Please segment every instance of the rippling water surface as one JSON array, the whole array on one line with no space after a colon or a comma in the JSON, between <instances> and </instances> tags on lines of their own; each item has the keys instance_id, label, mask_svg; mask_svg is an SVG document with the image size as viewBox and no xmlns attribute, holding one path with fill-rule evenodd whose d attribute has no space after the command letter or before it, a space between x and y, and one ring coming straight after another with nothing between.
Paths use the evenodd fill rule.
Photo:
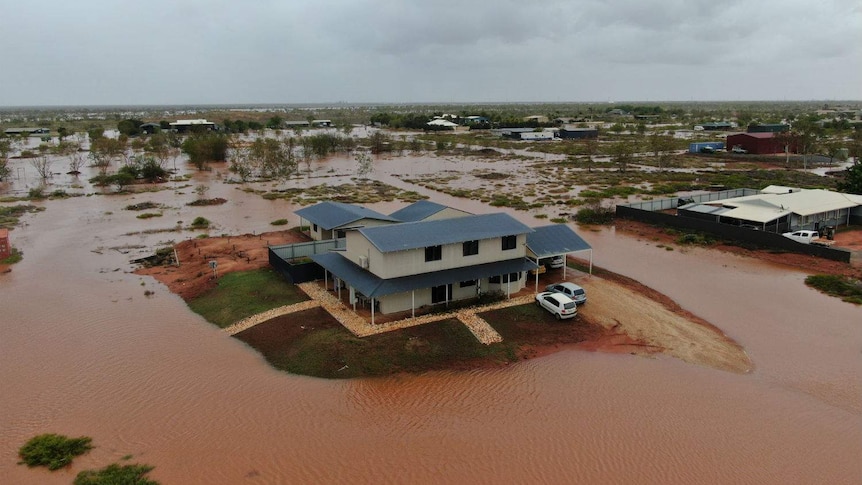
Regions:
<instances>
[{"instance_id":1,"label":"rippling water surface","mask_svg":"<svg viewBox=\"0 0 862 485\"><path fill-rule=\"evenodd\" d=\"M0 483L68 483L79 470L103 466L126 455L157 467L150 475L163 483L603 483L722 484L859 483L862 476L862 405L859 352L862 347L862 310L805 288L800 273L718 253L699 250L667 251L609 230L581 232L595 246L596 263L631 276L675 298L682 306L717 325L746 348L756 367L752 374L738 375L695 366L671 359L567 351L500 369L330 382L273 371L257 353L198 318L158 283L129 273L128 261L146 250L118 248L192 237L191 233L124 234L144 228L168 227L201 214L218 224L214 233L264 231L271 220L292 216L293 207L216 183L208 196L230 199L225 206L193 209L184 206L194 195L169 191L133 196L96 196L46 202L47 211L26 218L28 225L12 232L14 245L23 249L26 258L0 280ZM45 432L93 436L96 448L67 470L51 473L16 465L16 449L31 436ZM122 206L147 199L173 206L160 220L139 221Z\"/></svg>"}]
</instances>

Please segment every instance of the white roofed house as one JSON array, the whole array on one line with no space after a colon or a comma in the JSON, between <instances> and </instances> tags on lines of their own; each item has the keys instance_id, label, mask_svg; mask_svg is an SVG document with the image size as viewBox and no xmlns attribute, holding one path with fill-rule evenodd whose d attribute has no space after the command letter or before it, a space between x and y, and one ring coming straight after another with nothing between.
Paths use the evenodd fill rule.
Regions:
<instances>
[{"instance_id":1,"label":"white roofed house","mask_svg":"<svg viewBox=\"0 0 862 485\"><path fill-rule=\"evenodd\" d=\"M779 186L770 186L763 189L760 194L724 199L698 204L689 204L678 208L679 215L696 217L702 219L709 217L718 222L740 225L751 225L763 230L774 232L783 232L804 229L818 230L826 226L837 226L849 224L853 221L862 219L862 196L819 189L802 189Z\"/></svg>"}]
</instances>

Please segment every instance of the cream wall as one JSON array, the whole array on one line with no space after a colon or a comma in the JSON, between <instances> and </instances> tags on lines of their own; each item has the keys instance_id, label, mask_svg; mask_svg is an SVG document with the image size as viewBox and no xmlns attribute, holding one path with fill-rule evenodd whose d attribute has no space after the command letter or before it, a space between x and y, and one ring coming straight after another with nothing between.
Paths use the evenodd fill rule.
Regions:
<instances>
[{"instance_id":1,"label":"cream wall","mask_svg":"<svg viewBox=\"0 0 862 485\"><path fill-rule=\"evenodd\" d=\"M425 248L421 248L382 254L366 239L360 233L348 233L347 246L347 257L359 265L359 256L363 255L369 258L369 271L381 278L386 279L481 264L518 258L526 256L526 234L517 235L515 249L504 251L501 248L501 238L479 240L479 254L470 256L463 256L463 246L461 242L442 246L442 260L425 262Z\"/></svg>"}]
</instances>

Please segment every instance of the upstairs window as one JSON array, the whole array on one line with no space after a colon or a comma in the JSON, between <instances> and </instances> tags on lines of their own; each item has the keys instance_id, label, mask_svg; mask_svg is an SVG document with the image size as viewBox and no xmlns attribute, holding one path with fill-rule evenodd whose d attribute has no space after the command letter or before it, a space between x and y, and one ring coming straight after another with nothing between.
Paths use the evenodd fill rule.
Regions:
<instances>
[{"instance_id":1,"label":"upstairs window","mask_svg":"<svg viewBox=\"0 0 862 485\"><path fill-rule=\"evenodd\" d=\"M436 246L430 246L425 248L425 261L428 262L434 261L438 261L442 259L442 246L438 245Z\"/></svg>"},{"instance_id":2,"label":"upstairs window","mask_svg":"<svg viewBox=\"0 0 862 485\"><path fill-rule=\"evenodd\" d=\"M511 250L516 248L517 236L512 235L510 236L506 236L502 237L502 250Z\"/></svg>"},{"instance_id":3,"label":"upstairs window","mask_svg":"<svg viewBox=\"0 0 862 485\"><path fill-rule=\"evenodd\" d=\"M465 241L463 244L463 256L477 255L479 251L479 240L473 240L471 241Z\"/></svg>"},{"instance_id":4,"label":"upstairs window","mask_svg":"<svg viewBox=\"0 0 862 485\"><path fill-rule=\"evenodd\" d=\"M318 226L317 224L313 224L313 230L315 233L318 232Z\"/></svg>"}]
</instances>

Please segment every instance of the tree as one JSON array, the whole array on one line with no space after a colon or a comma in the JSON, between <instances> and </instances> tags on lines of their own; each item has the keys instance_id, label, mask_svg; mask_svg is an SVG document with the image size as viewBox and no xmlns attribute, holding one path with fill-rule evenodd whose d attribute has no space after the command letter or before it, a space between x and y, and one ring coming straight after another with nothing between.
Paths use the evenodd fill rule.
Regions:
<instances>
[{"instance_id":1,"label":"tree","mask_svg":"<svg viewBox=\"0 0 862 485\"><path fill-rule=\"evenodd\" d=\"M99 168L102 174L105 174L112 161L116 158L120 157L125 151L125 145L121 140L117 139L102 137L98 137L90 144L90 157L93 161L93 165Z\"/></svg>"},{"instance_id":2,"label":"tree","mask_svg":"<svg viewBox=\"0 0 862 485\"><path fill-rule=\"evenodd\" d=\"M30 161L31 164L36 170L43 182L51 176L51 171L52 161L46 155L42 155Z\"/></svg>"},{"instance_id":3,"label":"tree","mask_svg":"<svg viewBox=\"0 0 862 485\"><path fill-rule=\"evenodd\" d=\"M273 116L267 121L266 126L267 128L275 130L276 129L280 129L284 120L281 117L277 116Z\"/></svg>"},{"instance_id":4,"label":"tree","mask_svg":"<svg viewBox=\"0 0 862 485\"><path fill-rule=\"evenodd\" d=\"M135 119L126 119L119 122L117 126L118 131L122 134L130 137L139 135L141 132L140 127L143 123L143 121Z\"/></svg>"},{"instance_id":5,"label":"tree","mask_svg":"<svg viewBox=\"0 0 862 485\"><path fill-rule=\"evenodd\" d=\"M598 146L598 141L594 138L587 138L584 143L584 147L587 157L587 171L590 172L592 171L593 161L593 156L596 154Z\"/></svg>"},{"instance_id":6,"label":"tree","mask_svg":"<svg viewBox=\"0 0 862 485\"><path fill-rule=\"evenodd\" d=\"M663 135L657 130L652 132L648 140L649 147L658 163L658 167L660 171L663 171L675 147L673 140L671 137Z\"/></svg>"},{"instance_id":7,"label":"tree","mask_svg":"<svg viewBox=\"0 0 862 485\"><path fill-rule=\"evenodd\" d=\"M862 162L857 158L853 165L845 169L844 178L842 181L837 184L837 190L846 193L862 195Z\"/></svg>"},{"instance_id":8,"label":"tree","mask_svg":"<svg viewBox=\"0 0 862 485\"><path fill-rule=\"evenodd\" d=\"M291 148L288 144L282 143L280 140L272 138L257 138L249 148L248 155L253 165L257 167L261 176L265 178L287 178L296 171L297 163Z\"/></svg>"},{"instance_id":9,"label":"tree","mask_svg":"<svg viewBox=\"0 0 862 485\"><path fill-rule=\"evenodd\" d=\"M206 163L210 161L222 161L226 159L226 154L229 143L227 136L222 134L210 132L194 133L182 143L182 151L188 155L191 163L193 163L198 170L202 170L206 167Z\"/></svg>"},{"instance_id":10,"label":"tree","mask_svg":"<svg viewBox=\"0 0 862 485\"><path fill-rule=\"evenodd\" d=\"M617 164L618 170L621 172L626 172L628 164L632 162L637 149L636 145L633 140L621 140L613 143L609 148L609 152L613 161Z\"/></svg>"},{"instance_id":11,"label":"tree","mask_svg":"<svg viewBox=\"0 0 862 485\"><path fill-rule=\"evenodd\" d=\"M3 137L0 141L0 181L3 181L11 173L11 169L8 166L8 162L10 151L11 153L12 144L10 140Z\"/></svg>"},{"instance_id":12,"label":"tree","mask_svg":"<svg viewBox=\"0 0 862 485\"><path fill-rule=\"evenodd\" d=\"M232 147L229 151L229 155L228 159L230 163L229 169L238 175L243 183L247 181L253 176L253 168L249 153L249 149L244 147Z\"/></svg>"}]
</instances>

